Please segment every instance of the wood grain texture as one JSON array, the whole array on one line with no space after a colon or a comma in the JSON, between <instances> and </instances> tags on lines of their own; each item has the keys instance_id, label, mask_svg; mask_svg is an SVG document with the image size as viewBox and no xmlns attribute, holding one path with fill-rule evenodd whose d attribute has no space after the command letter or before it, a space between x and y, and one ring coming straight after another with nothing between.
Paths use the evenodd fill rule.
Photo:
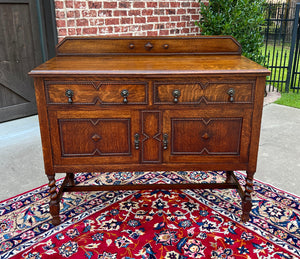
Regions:
<instances>
[{"instance_id":1,"label":"wood grain texture","mask_svg":"<svg viewBox=\"0 0 300 259\"><path fill-rule=\"evenodd\" d=\"M181 186L184 188L236 188L241 195L243 208L242 221L248 221L251 207L251 193L253 189L253 178L256 167L265 78L269 71L261 66L241 56L239 46L232 37L160 38L136 38L117 39L101 38L67 39L57 47L58 56L35 69L30 74L35 78L35 82L46 171L48 176L52 194L50 209L55 224L59 224L59 210L57 206L63 191L162 188L180 188L180 185L97 186L81 187L73 186L73 179L70 175L77 172L97 171L194 170L224 170L228 172L224 184L194 184ZM233 174L233 170L247 170L246 188L244 192ZM54 174L66 172L67 176L64 184L58 195L54 191L55 183ZM72 91L71 97L66 95L67 89ZM128 48L131 42L134 47ZM126 97L122 92L126 90Z\"/></svg>"},{"instance_id":2,"label":"wood grain texture","mask_svg":"<svg viewBox=\"0 0 300 259\"><path fill-rule=\"evenodd\" d=\"M141 158L142 156L141 163L161 163L162 161L162 111L142 111L141 113L142 117L141 122L142 120L142 130L141 128L142 136L141 134L142 140L142 145Z\"/></svg>"},{"instance_id":3,"label":"wood grain texture","mask_svg":"<svg viewBox=\"0 0 300 259\"><path fill-rule=\"evenodd\" d=\"M169 81L154 82L154 104L174 104L174 98L172 94L173 90L179 90L181 94L179 98L178 104L198 104L202 102L208 104L215 104L217 103L228 104L229 96L228 92L231 88L235 90L234 97L234 103L253 103L254 99L254 92L255 80L250 81L238 80L237 81L229 79L221 80L212 78L210 79L203 79L206 81L195 81L179 79L175 81Z\"/></svg>"},{"instance_id":4,"label":"wood grain texture","mask_svg":"<svg viewBox=\"0 0 300 259\"><path fill-rule=\"evenodd\" d=\"M78 76L87 75L92 76L96 74L101 75L121 75L140 76L141 74L150 75L201 75L224 74L263 74L268 75L269 71L265 68L242 56L236 55L223 55L221 59L219 55L182 55L160 56L101 56L100 57L72 56L55 57L31 71L31 76L40 75L67 75ZM118 67L116 70L116 63Z\"/></svg>"},{"instance_id":5,"label":"wood grain texture","mask_svg":"<svg viewBox=\"0 0 300 259\"><path fill-rule=\"evenodd\" d=\"M74 105L79 104L83 105L86 104L93 105L97 103L100 105L103 104L122 104L124 99L121 95L122 90L128 90L128 100L127 104L146 104L148 100L147 91L148 86L147 82L132 82L124 80L125 81L120 80L108 81L82 81L78 80L74 81L47 81L46 84L47 104L68 104L68 99L65 93L67 89L72 90L74 94L72 98Z\"/></svg>"},{"instance_id":6,"label":"wood grain texture","mask_svg":"<svg viewBox=\"0 0 300 259\"><path fill-rule=\"evenodd\" d=\"M82 56L91 55L126 55L151 54L149 55L157 54L162 55L187 53L188 54L228 54L241 54L241 46L235 39L230 36L190 36L186 37L182 37L179 43L175 37L114 37L78 37L74 38L70 37L65 38L57 47L57 56L72 55L84 55Z\"/></svg>"}]
</instances>

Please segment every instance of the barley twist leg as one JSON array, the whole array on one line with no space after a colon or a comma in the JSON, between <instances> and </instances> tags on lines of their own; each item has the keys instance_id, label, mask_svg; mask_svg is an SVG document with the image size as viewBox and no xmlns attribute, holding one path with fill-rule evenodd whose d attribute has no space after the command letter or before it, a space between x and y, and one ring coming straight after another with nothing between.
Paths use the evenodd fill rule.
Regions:
<instances>
[{"instance_id":1,"label":"barley twist leg","mask_svg":"<svg viewBox=\"0 0 300 259\"><path fill-rule=\"evenodd\" d=\"M48 185L50 189L49 188L50 198L50 213L52 217L52 222L54 225L58 225L61 223L59 215L60 208L59 203L60 202L58 196L58 194L56 184L55 175L47 175L49 181Z\"/></svg>"},{"instance_id":2,"label":"barley twist leg","mask_svg":"<svg viewBox=\"0 0 300 259\"><path fill-rule=\"evenodd\" d=\"M246 183L245 188L245 194L242 200L242 214L241 219L244 223L248 221L250 217L249 216L252 206L252 201L251 194L253 191L253 178L254 172L249 172L247 171Z\"/></svg>"}]
</instances>

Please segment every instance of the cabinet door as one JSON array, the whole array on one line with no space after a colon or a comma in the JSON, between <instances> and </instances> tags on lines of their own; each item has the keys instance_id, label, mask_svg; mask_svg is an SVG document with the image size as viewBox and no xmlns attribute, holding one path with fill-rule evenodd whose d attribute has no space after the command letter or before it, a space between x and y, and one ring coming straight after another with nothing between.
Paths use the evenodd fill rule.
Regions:
<instances>
[{"instance_id":1,"label":"cabinet door","mask_svg":"<svg viewBox=\"0 0 300 259\"><path fill-rule=\"evenodd\" d=\"M168 134L169 142L168 148L164 154L164 162L205 163L244 163L248 161L248 149L250 141L250 128L251 110L245 110L241 109L237 110L205 109L200 110L174 110L166 111L164 115L164 134Z\"/></svg>"},{"instance_id":2,"label":"cabinet door","mask_svg":"<svg viewBox=\"0 0 300 259\"><path fill-rule=\"evenodd\" d=\"M113 164L128 163L137 163L139 155L134 146L134 134L138 132L139 128L138 122L139 120L137 112L129 111L120 111L99 110L95 111L50 111L51 137L54 162L55 165L77 165L94 164L92 165L115 163Z\"/></svg>"}]
</instances>

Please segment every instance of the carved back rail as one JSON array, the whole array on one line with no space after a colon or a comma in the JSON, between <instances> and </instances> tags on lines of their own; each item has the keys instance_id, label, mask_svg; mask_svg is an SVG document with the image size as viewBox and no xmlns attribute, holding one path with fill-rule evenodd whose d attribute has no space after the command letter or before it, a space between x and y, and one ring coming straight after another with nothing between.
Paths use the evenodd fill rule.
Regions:
<instances>
[{"instance_id":1,"label":"carved back rail","mask_svg":"<svg viewBox=\"0 0 300 259\"><path fill-rule=\"evenodd\" d=\"M241 55L241 46L232 36L196 36L192 37L180 37L180 42L177 37L87 37L68 37L58 44L56 49L57 53L57 56L63 56L76 55L80 56L93 55L189 55L201 54L224 55Z\"/></svg>"}]
</instances>

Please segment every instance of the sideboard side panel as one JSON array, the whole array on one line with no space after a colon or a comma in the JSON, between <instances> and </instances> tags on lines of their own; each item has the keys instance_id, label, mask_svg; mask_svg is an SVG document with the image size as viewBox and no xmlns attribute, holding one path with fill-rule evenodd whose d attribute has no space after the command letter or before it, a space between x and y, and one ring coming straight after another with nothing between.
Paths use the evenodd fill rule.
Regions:
<instances>
[{"instance_id":1,"label":"sideboard side panel","mask_svg":"<svg viewBox=\"0 0 300 259\"><path fill-rule=\"evenodd\" d=\"M54 174L52 155L51 143L50 132L50 128L48 118L45 90L44 86L44 82L42 78L36 77L38 78L34 78L35 91L38 111L38 115L40 128L41 137L43 153L45 172L48 175Z\"/></svg>"},{"instance_id":2,"label":"sideboard side panel","mask_svg":"<svg viewBox=\"0 0 300 259\"><path fill-rule=\"evenodd\" d=\"M259 143L259 139L261 126L262 111L264 98L265 83L266 79L265 76L259 76L261 77L257 77L256 84L255 96L255 100L252 119L252 126L251 139L249 151L249 167L248 171L254 172L256 171L257 161Z\"/></svg>"}]
</instances>

